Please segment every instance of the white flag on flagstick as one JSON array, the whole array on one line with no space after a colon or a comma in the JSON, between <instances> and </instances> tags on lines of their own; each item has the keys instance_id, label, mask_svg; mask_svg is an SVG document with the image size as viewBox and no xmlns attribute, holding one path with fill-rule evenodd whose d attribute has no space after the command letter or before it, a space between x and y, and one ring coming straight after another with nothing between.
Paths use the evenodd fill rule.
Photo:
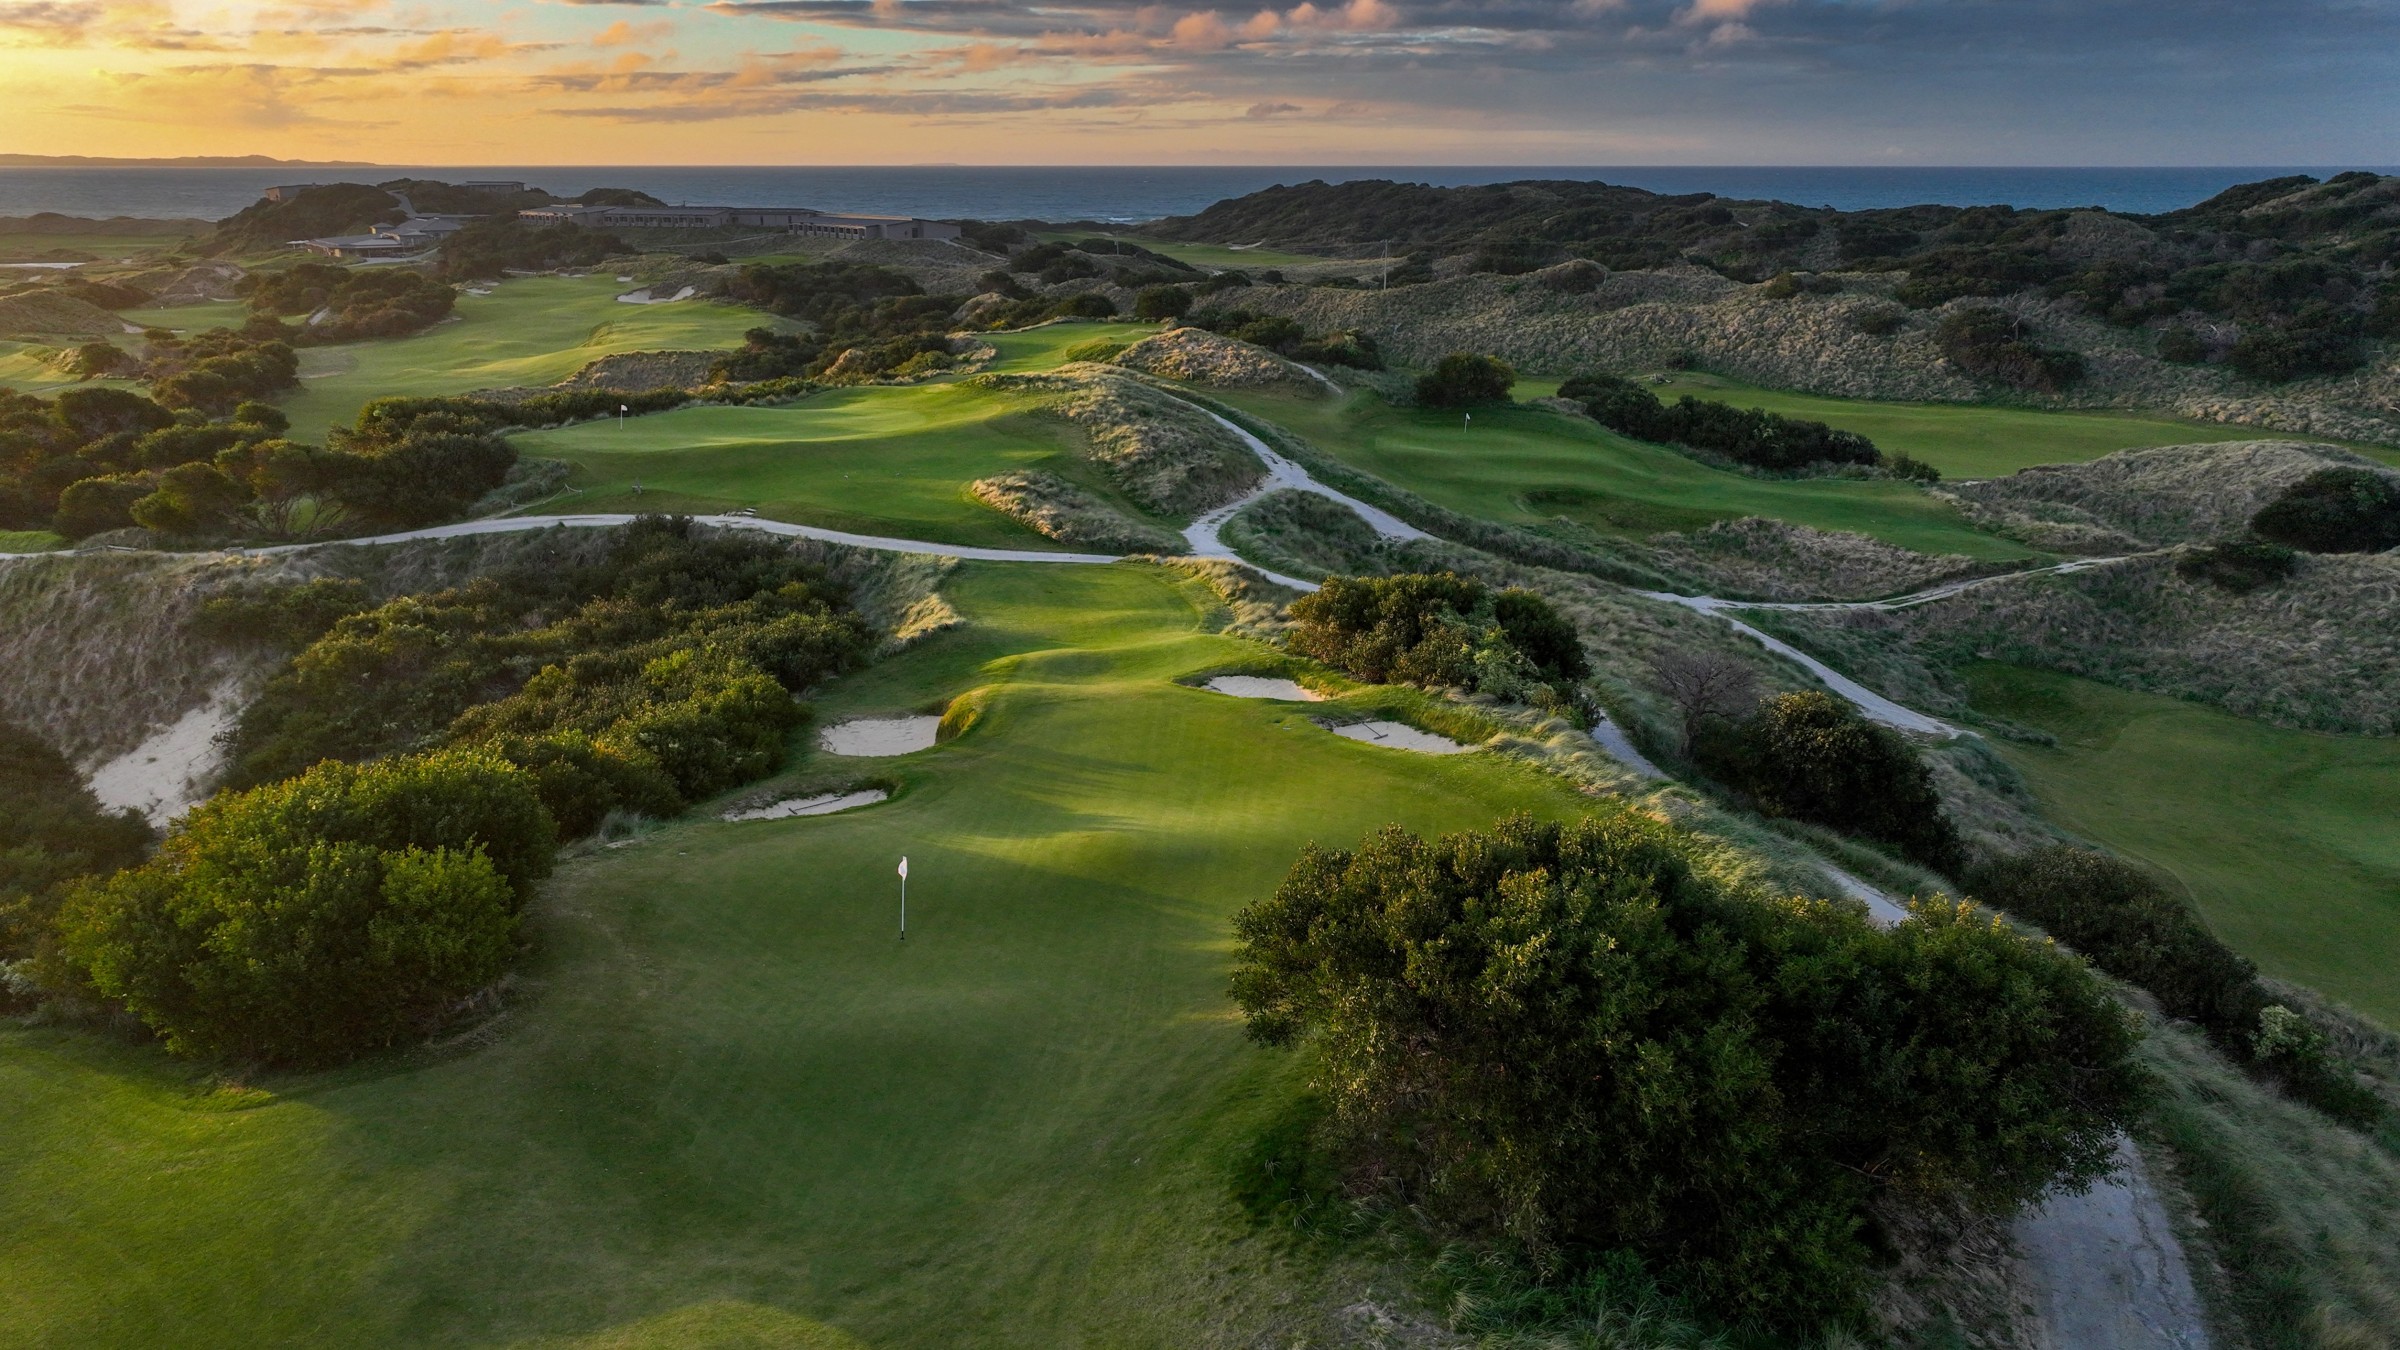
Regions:
<instances>
[{"instance_id":1,"label":"white flag on flagstick","mask_svg":"<svg viewBox=\"0 0 2400 1350\"><path fill-rule=\"evenodd\" d=\"M897 870L898 874L902 879L906 879L909 873L908 860L905 854L899 861Z\"/></svg>"}]
</instances>

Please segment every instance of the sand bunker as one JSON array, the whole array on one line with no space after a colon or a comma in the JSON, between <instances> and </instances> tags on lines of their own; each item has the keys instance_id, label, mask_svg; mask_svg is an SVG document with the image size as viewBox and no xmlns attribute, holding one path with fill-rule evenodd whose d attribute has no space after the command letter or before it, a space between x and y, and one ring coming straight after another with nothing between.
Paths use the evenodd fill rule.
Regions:
<instances>
[{"instance_id":1,"label":"sand bunker","mask_svg":"<svg viewBox=\"0 0 2400 1350\"><path fill-rule=\"evenodd\" d=\"M1399 722L1387 720L1374 720L1361 723L1327 726L1328 730L1339 736L1368 743L1432 754L1449 754L1467 752L1471 747Z\"/></svg>"},{"instance_id":2,"label":"sand bunker","mask_svg":"<svg viewBox=\"0 0 2400 1350\"><path fill-rule=\"evenodd\" d=\"M890 794L882 788L845 793L788 799L753 809L724 813L723 819L729 821L750 821L826 815L888 800Z\"/></svg>"},{"instance_id":3,"label":"sand bunker","mask_svg":"<svg viewBox=\"0 0 2400 1350\"><path fill-rule=\"evenodd\" d=\"M856 757L881 757L902 755L930 748L935 744L941 718L935 714L909 717L855 720L826 727L819 736L821 746L832 754Z\"/></svg>"},{"instance_id":4,"label":"sand bunker","mask_svg":"<svg viewBox=\"0 0 2400 1350\"><path fill-rule=\"evenodd\" d=\"M1205 682L1202 687L1213 692L1241 698L1302 702L1322 702L1325 696L1302 686L1290 679L1252 676L1228 675L1215 677Z\"/></svg>"},{"instance_id":5,"label":"sand bunker","mask_svg":"<svg viewBox=\"0 0 2400 1350\"><path fill-rule=\"evenodd\" d=\"M238 687L229 683L218 688L208 702L183 714L177 721L157 730L138 747L93 769L89 784L96 798L108 809L134 808L160 829L205 798L224 758L217 738L232 726L239 712Z\"/></svg>"}]
</instances>

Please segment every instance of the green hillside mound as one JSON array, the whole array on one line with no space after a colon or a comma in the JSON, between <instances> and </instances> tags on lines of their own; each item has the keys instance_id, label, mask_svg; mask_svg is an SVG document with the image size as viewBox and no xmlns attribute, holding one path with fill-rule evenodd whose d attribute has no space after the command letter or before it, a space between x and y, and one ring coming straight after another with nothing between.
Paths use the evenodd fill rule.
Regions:
<instances>
[{"instance_id":1,"label":"green hillside mound","mask_svg":"<svg viewBox=\"0 0 2400 1350\"><path fill-rule=\"evenodd\" d=\"M1212 388L1251 389L1283 387L1303 391L1323 391L1324 383L1293 362L1259 347L1195 327L1182 327L1142 340L1113 358L1114 364L1164 378Z\"/></svg>"},{"instance_id":2,"label":"green hillside mound","mask_svg":"<svg viewBox=\"0 0 2400 1350\"><path fill-rule=\"evenodd\" d=\"M1119 370L1087 363L1072 363L1049 373L981 376L970 384L999 392L1036 395L1041 413L1063 419L1082 437L1088 454L1128 496L1148 509L1171 515L1191 515L1231 499L1263 477L1264 467L1231 432L1194 407Z\"/></svg>"},{"instance_id":3,"label":"green hillside mound","mask_svg":"<svg viewBox=\"0 0 2400 1350\"><path fill-rule=\"evenodd\" d=\"M1905 593L1991 569L1991 564L1957 554L1934 555L1901 548L1858 533L1818 530L1758 516L1715 523L1701 530L1653 536L1648 542L1664 566L1704 581L1710 593L1780 601L1880 598Z\"/></svg>"},{"instance_id":4,"label":"green hillside mound","mask_svg":"<svg viewBox=\"0 0 2400 1350\"><path fill-rule=\"evenodd\" d=\"M0 334L29 340L45 338L97 338L125 333L127 324L108 311L73 296L45 289L0 298Z\"/></svg>"},{"instance_id":5,"label":"green hillside mound","mask_svg":"<svg viewBox=\"0 0 2400 1350\"><path fill-rule=\"evenodd\" d=\"M2319 470L2337 467L2382 469L2373 461L2339 447L2301 442L2260 440L2125 450L2082 465L2033 467L2005 478L1949 486L1941 491L1981 525L2044 547L2066 550L2113 551L2208 540L2243 533L2255 512L2285 489Z\"/></svg>"}]
</instances>

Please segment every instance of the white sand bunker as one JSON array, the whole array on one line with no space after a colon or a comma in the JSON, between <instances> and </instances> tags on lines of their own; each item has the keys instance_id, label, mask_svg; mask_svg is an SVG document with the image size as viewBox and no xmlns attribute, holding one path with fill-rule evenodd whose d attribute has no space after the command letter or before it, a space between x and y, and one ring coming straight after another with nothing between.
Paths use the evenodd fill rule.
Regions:
<instances>
[{"instance_id":1,"label":"white sand bunker","mask_svg":"<svg viewBox=\"0 0 2400 1350\"><path fill-rule=\"evenodd\" d=\"M852 720L824 728L819 739L822 747L833 754L856 757L884 757L908 754L934 746L942 718L934 714L908 717Z\"/></svg>"},{"instance_id":2,"label":"white sand bunker","mask_svg":"<svg viewBox=\"0 0 2400 1350\"><path fill-rule=\"evenodd\" d=\"M1339 736L1368 743L1432 754L1451 754L1465 752L1473 748L1397 721L1373 720L1361 723L1326 726L1328 730Z\"/></svg>"},{"instance_id":3,"label":"white sand bunker","mask_svg":"<svg viewBox=\"0 0 2400 1350\"><path fill-rule=\"evenodd\" d=\"M231 727L239 711L238 686L228 682L214 691L210 701L183 714L177 721L156 731L134 749L92 770L89 786L100 803L110 810L134 808L161 829L203 799L222 765L223 754L216 738Z\"/></svg>"},{"instance_id":4,"label":"white sand bunker","mask_svg":"<svg viewBox=\"0 0 2400 1350\"><path fill-rule=\"evenodd\" d=\"M788 799L753 809L724 813L723 819L729 821L749 821L783 819L831 814L888 800L890 793L880 788L846 793Z\"/></svg>"},{"instance_id":5,"label":"white sand bunker","mask_svg":"<svg viewBox=\"0 0 2400 1350\"><path fill-rule=\"evenodd\" d=\"M1204 683L1203 688L1222 694L1242 698L1302 702L1324 701L1324 695L1304 687L1291 679L1253 676L1227 675L1214 677Z\"/></svg>"}]
</instances>

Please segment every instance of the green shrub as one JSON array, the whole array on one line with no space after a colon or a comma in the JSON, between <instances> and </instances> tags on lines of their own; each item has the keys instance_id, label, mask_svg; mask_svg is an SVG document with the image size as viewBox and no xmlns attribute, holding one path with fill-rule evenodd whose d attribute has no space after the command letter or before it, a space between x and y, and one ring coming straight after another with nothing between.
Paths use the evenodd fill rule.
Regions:
<instances>
[{"instance_id":1,"label":"green shrub","mask_svg":"<svg viewBox=\"0 0 2400 1350\"><path fill-rule=\"evenodd\" d=\"M2198 915L2151 872L2113 856L2061 844L1979 861L1966 877L1969 892L2054 934L2110 974L2146 988L2169 1014L2194 1022L2230 1056L2284 1083L2295 1096L2349 1123L2370 1125L2385 1116L2385 1109L2328 1051L2323 1037L2269 998L2253 965L2210 933Z\"/></svg>"},{"instance_id":2,"label":"green shrub","mask_svg":"<svg viewBox=\"0 0 2400 1350\"><path fill-rule=\"evenodd\" d=\"M1161 285L1146 288L1137 293L1132 314L1136 319L1148 321L1168 321L1180 319L1191 310L1193 299L1191 293L1180 285Z\"/></svg>"},{"instance_id":3,"label":"green shrub","mask_svg":"<svg viewBox=\"0 0 2400 1350\"><path fill-rule=\"evenodd\" d=\"M1887 934L1849 907L1732 894L1694 869L1688 836L1627 811L1556 825L1521 818L1432 842L1388 828L1349 851L1307 850L1272 897L1239 913L1233 993L1253 1038L1270 1045L1309 1044L1331 1115L1319 1138L1358 1178L1379 1180L1448 1232L1514 1241L1537 1254L1631 1251L1725 1316L1797 1323L1857 1312L1875 1278L1867 1209L1884 1192L1951 1199L2000 1215L2036 1199L2052 1182L2100 1176L2138 1089L2129 1019L2078 963L1957 906L1930 905Z\"/></svg>"},{"instance_id":4,"label":"green shrub","mask_svg":"<svg viewBox=\"0 0 2400 1350\"><path fill-rule=\"evenodd\" d=\"M1643 385L1613 375L1593 373L1572 377L1560 385L1559 397L1582 403L1588 414L1604 426L1638 440L1679 444L1759 468L1787 472L1820 463L1877 464L1882 455L1868 438L1818 422L1787 417L1758 409L1740 410L1721 402L1684 396L1675 405L1665 405Z\"/></svg>"},{"instance_id":5,"label":"green shrub","mask_svg":"<svg viewBox=\"0 0 2400 1350\"><path fill-rule=\"evenodd\" d=\"M2259 510L2251 521L2252 529L2265 539L2295 548L2318 553L2377 552L2400 546L2400 475L2366 468L2336 467L2320 470L2292 485Z\"/></svg>"},{"instance_id":6,"label":"green shrub","mask_svg":"<svg viewBox=\"0 0 2400 1350\"><path fill-rule=\"evenodd\" d=\"M1129 343L1111 339L1091 339L1068 347L1061 353L1063 361L1105 363L1129 348Z\"/></svg>"},{"instance_id":7,"label":"green shrub","mask_svg":"<svg viewBox=\"0 0 2400 1350\"><path fill-rule=\"evenodd\" d=\"M2183 579L2207 583L2234 594L2248 594L2291 576L2297 567L2295 551L2282 545L2254 540L2238 540L2211 544L2182 553L2175 561L2175 572Z\"/></svg>"},{"instance_id":8,"label":"green shrub","mask_svg":"<svg viewBox=\"0 0 2400 1350\"><path fill-rule=\"evenodd\" d=\"M1431 407L1458 407L1506 401L1517 374L1507 363L1495 357L1469 353L1453 353L1442 358L1434 368L1415 382L1415 396L1420 405Z\"/></svg>"},{"instance_id":9,"label":"green shrub","mask_svg":"<svg viewBox=\"0 0 2400 1350\"><path fill-rule=\"evenodd\" d=\"M1995 307L1980 306L1961 309L1945 317L1936 328L1936 340L1943 357L1970 377L1996 381L2020 389L2057 392L2078 383L2086 372L2082 356L2071 351L2043 347L2034 341L2031 328L2022 320Z\"/></svg>"},{"instance_id":10,"label":"green shrub","mask_svg":"<svg viewBox=\"0 0 2400 1350\"><path fill-rule=\"evenodd\" d=\"M151 862L70 894L58 918L64 957L100 995L122 1003L179 1054L318 1064L340 1061L417 1035L455 1004L500 977L514 948L518 916L535 881L548 874L556 831L525 774L493 755L455 751L360 766L327 763L283 784L215 797L180 822Z\"/></svg>"},{"instance_id":11,"label":"green shrub","mask_svg":"<svg viewBox=\"0 0 2400 1350\"><path fill-rule=\"evenodd\" d=\"M1448 572L1380 577L1328 577L1320 590L1292 604L1291 649L1368 681L1413 683L1430 687L1464 686L1503 697L1523 699L1533 684L1567 685L1590 674L1575 628L1536 592L1512 589L1492 596L1481 583Z\"/></svg>"},{"instance_id":12,"label":"green shrub","mask_svg":"<svg viewBox=\"0 0 2400 1350\"><path fill-rule=\"evenodd\" d=\"M76 878L111 872L138 862L152 841L152 832L136 811L105 811L71 764L46 741L23 727L0 721L0 813L0 965L27 958L48 939L61 885ZM7 1002L6 990L0 988L0 1006Z\"/></svg>"},{"instance_id":13,"label":"green shrub","mask_svg":"<svg viewBox=\"0 0 2400 1350\"><path fill-rule=\"evenodd\" d=\"M1745 720L1705 716L1696 729L1691 752L1698 766L1767 815L1804 820L1881 843L1930 868L1950 872L1960 864L1961 846L1955 827L1944 814L1930 771L1905 738L1868 722L1847 703L1819 690L1769 697Z\"/></svg>"},{"instance_id":14,"label":"green shrub","mask_svg":"<svg viewBox=\"0 0 2400 1350\"><path fill-rule=\"evenodd\" d=\"M145 478L125 475L112 475L78 480L69 485L60 495L51 529L70 540L79 540L104 531L129 527L134 523L131 507L154 491L154 484Z\"/></svg>"},{"instance_id":15,"label":"green shrub","mask_svg":"<svg viewBox=\"0 0 2400 1350\"><path fill-rule=\"evenodd\" d=\"M2191 328L2176 324L2161 331L2158 340L2158 352L2161 359L2173 364L2194 365L2204 363L2208 355L2208 347Z\"/></svg>"}]
</instances>

